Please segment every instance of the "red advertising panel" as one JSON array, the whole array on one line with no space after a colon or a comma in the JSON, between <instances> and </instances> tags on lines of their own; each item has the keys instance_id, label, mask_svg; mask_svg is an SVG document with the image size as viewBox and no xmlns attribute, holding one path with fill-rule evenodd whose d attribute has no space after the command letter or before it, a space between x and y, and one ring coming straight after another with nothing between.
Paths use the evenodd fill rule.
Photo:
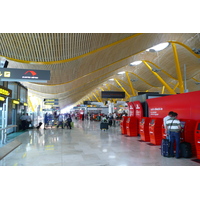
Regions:
<instances>
[{"instance_id":1,"label":"red advertising panel","mask_svg":"<svg viewBox=\"0 0 200 200\"><path fill-rule=\"evenodd\" d=\"M140 101L135 101L133 102L135 109L135 117L138 117L136 118L141 119L143 116L143 110L142 105Z\"/></svg>"},{"instance_id":2,"label":"red advertising panel","mask_svg":"<svg viewBox=\"0 0 200 200\"><path fill-rule=\"evenodd\" d=\"M148 104L149 110L149 117L156 118L163 118L167 115L169 111L173 111L178 113L178 118L189 119L197 120L200 119L200 95L200 91L195 91L197 92L192 92L174 95L166 96L157 98L149 99L146 100Z\"/></svg>"},{"instance_id":3,"label":"red advertising panel","mask_svg":"<svg viewBox=\"0 0 200 200\"><path fill-rule=\"evenodd\" d=\"M134 102L128 102L129 114L129 116L135 116L135 107L133 103Z\"/></svg>"}]
</instances>

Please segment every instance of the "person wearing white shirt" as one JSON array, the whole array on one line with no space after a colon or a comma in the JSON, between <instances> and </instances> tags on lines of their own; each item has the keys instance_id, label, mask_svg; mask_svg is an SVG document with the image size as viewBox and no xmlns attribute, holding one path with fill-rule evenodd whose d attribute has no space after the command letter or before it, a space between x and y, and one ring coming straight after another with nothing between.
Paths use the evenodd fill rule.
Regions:
<instances>
[{"instance_id":1,"label":"person wearing white shirt","mask_svg":"<svg viewBox=\"0 0 200 200\"><path fill-rule=\"evenodd\" d=\"M172 111L170 111L167 116L163 118L163 125L165 129L166 138L169 139L171 139L169 137L169 133L168 133L166 124L167 120L171 118L174 112Z\"/></svg>"},{"instance_id":2,"label":"person wearing white shirt","mask_svg":"<svg viewBox=\"0 0 200 200\"><path fill-rule=\"evenodd\" d=\"M60 114L58 118L58 122L57 129L61 124L63 130L63 121L64 119L62 114Z\"/></svg>"}]
</instances>

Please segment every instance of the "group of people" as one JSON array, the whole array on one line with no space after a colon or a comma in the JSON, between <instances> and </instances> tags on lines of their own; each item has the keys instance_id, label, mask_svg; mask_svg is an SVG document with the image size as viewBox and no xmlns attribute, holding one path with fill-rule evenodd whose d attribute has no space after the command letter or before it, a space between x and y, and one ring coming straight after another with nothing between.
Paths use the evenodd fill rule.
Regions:
<instances>
[{"instance_id":1,"label":"group of people","mask_svg":"<svg viewBox=\"0 0 200 200\"><path fill-rule=\"evenodd\" d=\"M21 122L21 126L22 130L24 130L28 129L31 123L31 118L28 114L28 113L25 114L24 112L23 114L20 118Z\"/></svg>"},{"instance_id":2,"label":"group of people","mask_svg":"<svg viewBox=\"0 0 200 200\"><path fill-rule=\"evenodd\" d=\"M178 114L176 112L170 111L167 116L163 119L163 122L166 133L166 137L170 142L170 156L173 157L174 157L174 144L176 141L176 155L175 153L176 158L180 158L180 138L181 128L181 124L180 120L177 119Z\"/></svg>"},{"instance_id":3,"label":"group of people","mask_svg":"<svg viewBox=\"0 0 200 200\"><path fill-rule=\"evenodd\" d=\"M60 125L63 130L66 125L67 127L67 128L71 129L72 127L72 123L71 125L72 119L70 114L60 114L57 116L54 117L57 119L57 129L58 127L59 129ZM50 120L49 116L47 112L44 117L44 129L47 129L45 128L49 125L51 118Z\"/></svg>"}]
</instances>

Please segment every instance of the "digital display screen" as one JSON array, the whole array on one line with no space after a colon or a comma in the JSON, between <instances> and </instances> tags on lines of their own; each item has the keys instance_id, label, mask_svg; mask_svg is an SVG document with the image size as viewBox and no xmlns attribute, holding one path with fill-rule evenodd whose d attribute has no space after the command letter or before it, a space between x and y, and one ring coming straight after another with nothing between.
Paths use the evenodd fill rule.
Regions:
<instances>
[{"instance_id":1,"label":"digital display screen","mask_svg":"<svg viewBox=\"0 0 200 200\"><path fill-rule=\"evenodd\" d=\"M198 123L197 131L198 130L200 130L200 123Z\"/></svg>"},{"instance_id":2,"label":"digital display screen","mask_svg":"<svg viewBox=\"0 0 200 200\"><path fill-rule=\"evenodd\" d=\"M150 123L150 124L154 124L155 120L156 119L152 119Z\"/></svg>"},{"instance_id":3,"label":"digital display screen","mask_svg":"<svg viewBox=\"0 0 200 200\"><path fill-rule=\"evenodd\" d=\"M187 122L181 121L180 120L181 126L181 128L184 128L185 127L185 123Z\"/></svg>"},{"instance_id":4,"label":"digital display screen","mask_svg":"<svg viewBox=\"0 0 200 200\"><path fill-rule=\"evenodd\" d=\"M101 91L101 98L125 98L125 92L111 91Z\"/></svg>"}]
</instances>

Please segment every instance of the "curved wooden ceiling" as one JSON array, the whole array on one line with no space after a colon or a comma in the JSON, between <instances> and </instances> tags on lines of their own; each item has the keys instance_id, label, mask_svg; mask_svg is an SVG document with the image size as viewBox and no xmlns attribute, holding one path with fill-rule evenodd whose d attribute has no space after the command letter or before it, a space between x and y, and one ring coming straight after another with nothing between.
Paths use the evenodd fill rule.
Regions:
<instances>
[{"instance_id":1,"label":"curved wooden ceiling","mask_svg":"<svg viewBox=\"0 0 200 200\"><path fill-rule=\"evenodd\" d=\"M100 99L98 91L103 90L125 90L129 96L127 98L134 95L139 91L156 91L162 93L181 92L179 88L180 84L180 74L183 80L184 70L184 63L187 67L186 73L187 85L187 90L192 91L199 90L200 85L195 83L200 81L200 76L199 72L200 62L200 56L191 50L194 48L200 49L200 38L199 34L193 33L146 33L142 34L134 33L0 33L0 56L6 58L9 62L8 68L41 69L47 69L51 71L51 80L46 83L39 83L21 82L33 93L42 98L59 98L61 108L78 102L81 100L95 100ZM146 49L163 42L170 42L170 45L164 50L157 52L147 52ZM173 46L175 45L177 52L181 73L177 72ZM130 63L139 60L144 61L139 65L130 67ZM159 72L153 73L151 69L158 69ZM127 72L122 75L116 75L121 71ZM114 78L116 81L108 81L109 78ZM171 92L166 88L172 88Z\"/></svg>"}]
</instances>

